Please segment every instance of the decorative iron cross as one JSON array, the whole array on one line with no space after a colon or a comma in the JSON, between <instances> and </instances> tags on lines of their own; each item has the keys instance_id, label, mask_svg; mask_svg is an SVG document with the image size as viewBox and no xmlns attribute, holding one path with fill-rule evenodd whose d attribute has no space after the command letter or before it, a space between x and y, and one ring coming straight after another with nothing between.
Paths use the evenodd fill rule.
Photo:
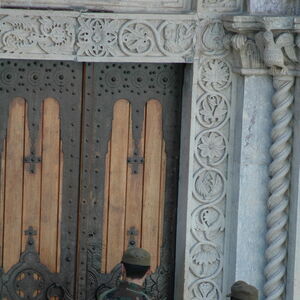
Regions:
<instances>
[{"instance_id":1,"label":"decorative iron cross","mask_svg":"<svg viewBox=\"0 0 300 300\"><path fill-rule=\"evenodd\" d=\"M31 226L30 225L28 229L24 231L26 236L28 236L28 239L27 244L30 246L34 245L34 241L33 236L37 235L37 231L35 230L33 230L35 229Z\"/></svg>"},{"instance_id":2,"label":"decorative iron cross","mask_svg":"<svg viewBox=\"0 0 300 300\"><path fill-rule=\"evenodd\" d=\"M30 152L32 153L28 156L24 158L24 163L28 163L30 164L29 169L30 173L35 173L35 164L40 163L41 161L41 157L37 157L34 152Z\"/></svg>"},{"instance_id":3,"label":"decorative iron cross","mask_svg":"<svg viewBox=\"0 0 300 300\"><path fill-rule=\"evenodd\" d=\"M127 231L127 236L128 234L129 238L128 248L132 248L136 247L136 237L138 234L138 230L133 226Z\"/></svg>"},{"instance_id":4,"label":"decorative iron cross","mask_svg":"<svg viewBox=\"0 0 300 300\"><path fill-rule=\"evenodd\" d=\"M128 157L127 161L129 165L130 163L131 165L132 173L137 174L138 172L138 168L139 164L143 164L144 162L144 158L139 156L138 156L137 152L135 152L133 157Z\"/></svg>"}]
</instances>

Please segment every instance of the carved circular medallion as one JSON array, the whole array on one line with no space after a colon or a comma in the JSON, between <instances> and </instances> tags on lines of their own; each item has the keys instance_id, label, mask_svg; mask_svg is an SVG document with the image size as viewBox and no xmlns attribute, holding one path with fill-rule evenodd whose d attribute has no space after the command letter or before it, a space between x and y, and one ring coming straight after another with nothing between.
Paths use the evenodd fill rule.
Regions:
<instances>
[{"instance_id":1,"label":"carved circular medallion","mask_svg":"<svg viewBox=\"0 0 300 300\"><path fill-rule=\"evenodd\" d=\"M190 267L195 276L199 278L204 278L208 279L216 276L221 271L222 267L222 256L219 251L214 244L210 243L198 243L191 249L190 258L191 260Z\"/></svg>"},{"instance_id":2,"label":"carved circular medallion","mask_svg":"<svg viewBox=\"0 0 300 300\"><path fill-rule=\"evenodd\" d=\"M196 152L196 156L198 160L202 165L207 166L207 165L214 166L219 164L223 162L223 161L227 156L227 140L221 132L212 130L204 131L196 138L196 145L197 149Z\"/></svg>"},{"instance_id":3,"label":"carved circular medallion","mask_svg":"<svg viewBox=\"0 0 300 300\"><path fill-rule=\"evenodd\" d=\"M159 41L158 45L160 50L166 55L185 55L189 53L194 51L195 30L196 26L195 22L189 23L178 21L180 22L164 21L158 28L159 37L158 41Z\"/></svg>"},{"instance_id":4,"label":"carved circular medallion","mask_svg":"<svg viewBox=\"0 0 300 300\"><path fill-rule=\"evenodd\" d=\"M220 209L215 206L199 206L192 214L192 230L194 237L199 241L204 238L208 240L213 240L217 238L224 230L225 223L225 219L223 214Z\"/></svg>"},{"instance_id":5,"label":"carved circular medallion","mask_svg":"<svg viewBox=\"0 0 300 300\"><path fill-rule=\"evenodd\" d=\"M205 203L210 203L214 202L219 201L225 196L225 179L222 173L216 169L212 169L208 170L206 169L202 169L196 173L194 177L194 195L196 198L198 200Z\"/></svg>"},{"instance_id":6,"label":"carved circular medallion","mask_svg":"<svg viewBox=\"0 0 300 300\"><path fill-rule=\"evenodd\" d=\"M198 107L197 114L197 119L202 126L206 128L213 128L220 127L226 123L229 117L229 103L225 96L217 93L210 93L208 94L206 93L200 97L197 102Z\"/></svg>"},{"instance_id":7,"label":"carved circular medallion","mask_svg":"<svg viewBox=\"0 0 300 300\"><path fill-rule=\"evenodd\" d=\"M194 282L190 288L190 289L192 296L192 300L200 300L198 299L205 300L211 300L220 299L221 295L221 291L220 290L214 282L209 280L199 280L195 282Z\"/></svg>"},{"instance_id":8,"label":"carved circular medallion","mask_svg":"<svg viewBox=\"0 0 300 300\"><path fill-rule=\"evenodd\" d=\"M155 36L155 31L149 23L144 21L140 23L136 21L129 21L122 26L119 33L119 41L120 47L123 52L128 55L133 55L137 56L139 55L143 56L151 52L155 44L156 37Z\"/></svg>"},{"instance_id":9,"label":"carved circular medallion","mask_svg":"<svg viewBox=\"0 0 300 300\"><path fill-rule=\"evenodd\" d=\"M217 91L217 92L226 89L231 83L231 68L228 62L221 59L216 58L212 58L205 61L200 65L198 84L206 91L214 92Z\"/></svg>"}]
</instances>

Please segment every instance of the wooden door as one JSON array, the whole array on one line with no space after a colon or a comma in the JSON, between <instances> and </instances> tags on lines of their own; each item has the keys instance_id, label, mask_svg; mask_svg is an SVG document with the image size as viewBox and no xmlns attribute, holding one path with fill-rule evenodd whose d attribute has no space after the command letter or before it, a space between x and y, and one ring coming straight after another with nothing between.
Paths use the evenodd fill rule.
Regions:
<instances>
[{"instance_id":1,"label":"wooden door","mask_svg":"<svg viewBox=\"0 0 300 300\"><path fill-rule=\"evenodd\" d=\"M0 288L1 299L17 300L22 299L59 299L54 296L66 299L74 299L74 277L76 264L77 226L77 213L79 172L82 84L82 65L77 63L26 61L13 61L5 60L0 62L0 151L1 155L0 218L0 263L1 267Z\"/></svg>"},{"instance_id":2,"label":"wooden door","mask_svg":"<svg viewBox=\"0 0 300 300\"><path fill-rule=\"evenodd\" d=\"M0 292L1 300L44 299L95 299L96 295L115 285L120 276L120 262L123 251L129 247L144 247L151 253L153 274L146 281L147 292L155 299L172 299L173 283L179 147L182 66L169 64L86 64L64 62L12 61L0 61Z\"/></svg>"},{"instance_id":3,"label":"wooden door","mask_svg":"<svg viewBox=\"0 0 300 300\"><path fill-rule=\"evenodd\" d=\"M129 247L145 247L151 254L153 275L148 278L146 284L147 292L155 299L172 299L174 266L175 232L179 149L182 66L169 64L87 64L85 72L85 88L83 117L82 174L82 190L80 202L79 235L78 296L81 300L92 299L106 289L115 285L120 275L120 261L124 250Z\"/></svg>"}]
</instances>

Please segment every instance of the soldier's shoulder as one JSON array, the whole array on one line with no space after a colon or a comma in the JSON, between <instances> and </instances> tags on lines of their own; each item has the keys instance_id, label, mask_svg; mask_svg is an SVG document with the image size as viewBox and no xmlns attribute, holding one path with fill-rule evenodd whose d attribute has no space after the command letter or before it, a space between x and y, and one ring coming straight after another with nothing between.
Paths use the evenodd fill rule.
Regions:
<instances>
[{"instance_id":1,"label":"soldier's shoulder","mask_svg":"<svg viewBox=\"0 0 300 300\"><path fill-rule=\"evenodd\" d=\"M113 289L108 290L100 295L97 299L98 300L105 300L112 296L116 290L116 288L111 288Z\"/></svg>"}]
</instances>

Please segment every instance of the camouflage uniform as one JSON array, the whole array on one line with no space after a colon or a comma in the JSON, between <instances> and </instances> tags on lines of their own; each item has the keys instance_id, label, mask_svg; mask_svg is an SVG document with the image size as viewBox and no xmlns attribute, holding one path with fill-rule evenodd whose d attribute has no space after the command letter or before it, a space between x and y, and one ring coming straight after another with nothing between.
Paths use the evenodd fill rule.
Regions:
<instances>
[{"instance_id":1,"label":"camouflage uniform","mask_svg":"<svg viewBox=\"0 0 300 300\"><path fill-rule=\"evenodd\" d=\"M151 300L143 291L143 287L132 282L125 281L121 281L118 287L109 290L98 297L98 300ZM138 266L150 267L151 261L150 253L144 249L140 248L128 248L123 254L122 263L125 263Z\"/></svg>"},{"instance_id":2,"label":"camouflage uniform","mask_svg":"<svg viewBox=\"0 0 300 300\"><path fill-rule=\"evenodd\" d=\"M113 289L111 289L101 295L98 299L99 300L150 300L150 299L143 291L143 287L133 283L130 283L126 281L121 281L118 287Z\"/></svg>"}]
</instances>

